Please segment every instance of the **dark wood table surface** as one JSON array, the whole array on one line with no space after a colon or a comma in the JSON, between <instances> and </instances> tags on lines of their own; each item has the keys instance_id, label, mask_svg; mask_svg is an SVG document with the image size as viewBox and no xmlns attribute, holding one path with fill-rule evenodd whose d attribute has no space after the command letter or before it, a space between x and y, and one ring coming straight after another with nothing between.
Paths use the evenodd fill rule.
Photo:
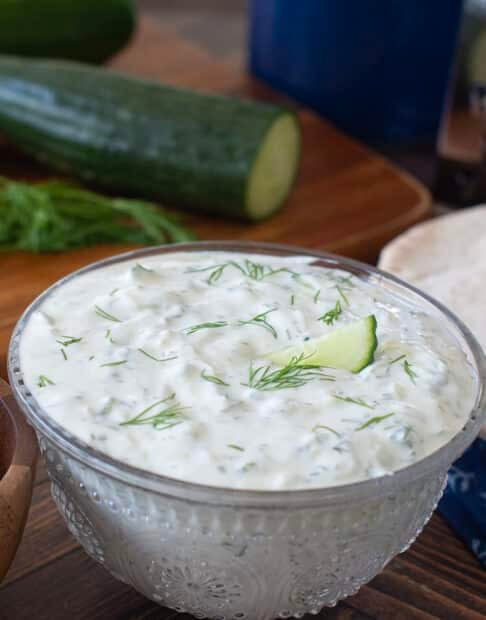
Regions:
<instances>
[{"instance_id":1,"label":"dark wood table surface","mask_svg":"<svg viewBox=\"0 0 486 620\"><path fill-rule=\"evenodd\" d=\"M113 578L87 556L68 532L50 497L49 483L45 466L41 461L38 469L32 506L24 537L15 561L0 589L0 620L94 620L191 619L188 615L160 608ZM384 571L355 595L332 609L324 611L316 617L342 620L387 619L404 620L442 618L448 620L479 620L486 617L486 574L476 559L440 517L435 514L422 533L407 552L395 558ZM219 0L183 0L173 1L143 0L142 4L157 18L172 21L175 29L180 29L212 54L238 57L244 36L243 2ZM3 342L11 327L13 314L26 301L32 287L20 277L15 296L3 295L0 330ZM35 277L52 278L60 268L50 261L44 271L39 270ZM227 35L214 38L214 29L221 31L221 20L228 24ZM3 264L7 272L12 265L8 262ZM9 274L11 282L17 277L14 272Z\"/></svg>"}]
</instances>

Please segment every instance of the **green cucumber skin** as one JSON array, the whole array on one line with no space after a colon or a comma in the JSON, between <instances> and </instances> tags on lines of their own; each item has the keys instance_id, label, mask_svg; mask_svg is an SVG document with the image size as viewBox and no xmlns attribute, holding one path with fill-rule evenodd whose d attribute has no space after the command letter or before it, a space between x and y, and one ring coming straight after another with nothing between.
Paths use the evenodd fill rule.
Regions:
<instances>
[{"instance_id":1,"label":"green cucumber skin","mask_svg":"<svg viewBox=\"0 0 486 620\"><path fill-rule=\"evenodd\" d=\"M8 0L0 3L0 53L22 56L50 58L61 58L94 63L101 63L125 46L135 29L136 15L134 0Z\"/></svg>"},{"instance_id":2,"label":"green cucumber skin","mask_svg":"<svg viewBox=\"0 0 486 620\"><path fill-rule=\"evenodd\" d=\"M365 368L374 362L375 353L378 345L378 341L376 333L377 329L377 321L375 315L370 315L368 318L368 324L372 336L369 350L368 354L362 365L357 369L352 371L354 373L358 373Z\"/></svg>"},{"instance_id":3,"label":"green cucumber skin","mask_svg":"<svg viewBox=\"0 0 486 620\"><path fill-rule=\"evenodd\" d=\"M0 61L0 131L16 145L56 169L109 189L161 200L168 204L246 219L246 188L252 165L267 131L282 114L293 114L287 110L271 105L224 97L202 94L126 77L122 75L74 63L51 61L28 61L16 58L2 57Z\"/></svg>"}]
</instances>

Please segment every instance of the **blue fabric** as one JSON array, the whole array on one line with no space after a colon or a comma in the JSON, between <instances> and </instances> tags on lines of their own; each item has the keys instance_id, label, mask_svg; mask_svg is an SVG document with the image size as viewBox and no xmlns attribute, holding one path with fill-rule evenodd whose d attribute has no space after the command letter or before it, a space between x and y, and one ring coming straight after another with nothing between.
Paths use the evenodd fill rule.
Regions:
<instances>
[{"instance_id":1,"label":"blue fabric","mask_svg":"<svg viewBox=\"0 0 486 620\"><path fill-rule=\"evenodd\" d=\"M460 459L456 461L449 471L446 489L438 507L438 511L464 541L486 569L486 440L478 438Z\"/></svg>"}]
</instances>

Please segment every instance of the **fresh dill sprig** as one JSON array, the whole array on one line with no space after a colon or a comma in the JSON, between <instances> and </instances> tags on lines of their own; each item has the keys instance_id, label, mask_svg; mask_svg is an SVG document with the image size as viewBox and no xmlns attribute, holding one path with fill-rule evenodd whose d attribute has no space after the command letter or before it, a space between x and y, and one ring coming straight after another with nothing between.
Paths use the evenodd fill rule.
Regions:
<instances>
[{"instance_id":1,"label":"fresh dill sprig","mask_svg":"<svg viewBox=\"0 0 486 620\"><path fill-rule=\"evenodd\" d=\"M230 264L229 262L227 263L218 264L200 268L189 268L185 273L197 273L201 272L212 271L207 279L207 283L211 285L218 281L223 274L225 270Z\"/></svg>"},{"instance_id":2,"label":"fresh dill sprig","mask_svg":"<svg viewBox=\"0 0 486 620\"><path fill-rule=\"evenodd\" d=\"M147 357L157 362L165 362L173 360L178 358L178 356L172 356L165 358L158 358L139 347L138 351Z\"/></svg>"},{"instance_id":3,"label":"fresh dill sprig","mask_svg":"<svg viewBox=\"0 0 486 620\"><path fill-rule=\"evenodd\" d=\"M65 348L61 348L60 351L65 361L67 361L67 355L64 349Z\"/></svg>"},{"instance_id":4,"label":"fresh dill sprig","mask_svg":"<svg viewBox=\"0 0 486 620\"><path fill-rule=\"evenodd\" d=\"M319 365L309 364L305 364L305 360L311 356L306 356L302 353L301 355L292 357L288 363L283 367L275 370L270 366L262 366L254 369L251 364L249 370L248 382L242 385L262 391L276 390L294 388L302 386L315 379L330 381L335 381L334 377L323 372Z\"/></svg>"},{"instance_id":5,"label":"fresh dill sprig","mask_svg":"<svg viewBox=\"0 0 486 620\"><path fill-rule=\"evenodd\" d=\"M66 336L62 336L58 339L56 339L56 342L60 344L61 346L66 347L76 343L78 343L82 341L82 337L77 338L75 337Z\"/></svg>"},{"instance_id":6,"label":"fresh dill sprig","mask_svg":"<svg viewBox=\"0 0 486 620\"><path fill-rule=\"evenodd\" d=\"M258 281L262 280L267 277L275 275L279 273L285 272L293 274L294 272L286 268L282 268L274 269L267 265L256 263L248 259L245 259L242 265L233 260L230 264L237 268L246 276L251 279Z\"/></svg>"},{"instance_id":7,"label":"fresh dill sprig","mask_svg":"<svg viewBox=\"0 0 486 620\"><path fill-rule=\"evenodd\" d=\"M349 301L347 297L344 292L343 288L339 285L336 285L335 287L345 304L349 306Z\"/></svg>"},{"instance_id":8,"label":"fresh dill sprig","mask_svg":"<svg viewBox=\"0 0 486 620\"><path fill-rule=\"evenodd\" d=\"M228 444L227 447L235 450L243 452L244 450L244 448L236 444Z\"/></svg>"},{"instance_id":9,"label":"fresh dill sprig","mask_svg":"<svg viewBox=\"0 0 486 620\"><path fill-rule=\"evenodd\" d=\"M126 364L128 360L121 360L119 361L101 364L100 367L100 368L107 367L112 367L121 365Z\"/></svg>"},{"instance_id":10,"label":"fresh dill sprig","mask_svg":"<svg viewBox=\"0 0 486 620\"><path fill-rule=\"evenodd\" d=\"M166 404L175 398L175 392L169 396L154 403L133 418L120 424L120 426L129 426L150 425L156 430L166 430L184 422L184 412L189 407L183 407L176 402L170 404ZM155 413L150 413L160 406L163 407Z\"/></svg>"},{"instance_id":11,"label":"fresh dill sprig","mask_svg":"<svg viewBox=\"0 0 486 620\"><path fill-rule=\"evenodd\" d=\"M401 360L405 358L406 358L406 354L402 354L394 359L390 362L390 365L392 365Z\"/></svg>"},{"instance_id":12,"label":"fresh dill sprig","mask_svg":"<svg viewBox=\"0 0 486 620\"><path fill-rule=\"evenodd\" d=\"M228 321L216 321L214 322L207 322L199 324L194 325L186 328L184 330L186 334L190 335L197 332L201 330L208 329L220 328L228 326Z\"/></svg>"},{"instance_id":13,"label":"fresh dill sprig","mask_svg":"<svg viewBox=\"0 0 486 620\"><path fill-rule=\"evenodd\" d=\"M334 429L326 425L320 424L316 424L312 429L313 432L316 432L321 429L325 430L332 433L337 437L341 437L341 434Z\"/></svg>"},{"instance_id":14,"label":"fresh dill sprig","mask_svg":"<svg viewBox=\"0 0 486 620\"><path fill-rule=\"evenodd\" d=\"M314 303L317 303L320 295L321 291L322 290L318 289L315 294L313 298Z\"/></svg>"},{"instance_id":15,"label":"fresh dill sprig","mask_svg":"<svg viewBox=\"0 0 486 620\"><path fill-rule=\"evenodd\" d=\"M46 387L49 385L55 385L55 383L45 375L39 375L37 385L42 388L42 387Z\"/></svg>"},{"instance_id":16,"label":"fresh dill sprig","mask_svg":"<svg viewBox=\"0 0 486 620\"><path fill-rule=\"evenodd\" d=\"M341 302L338 299L333 307L317 319L320 321L322 321L327 325L332 325L336 321L337 321L342 312Z\"/></svg>"},{"instance_id":17,"label":"fresh dill sprig","mask_svg":"<svg viewBox=\"0 0 486 620\"><path fill-rule=\"evenodd\" d=\"M94 309L95 307L95 313L99 316L107 320L109 320L115 322L122 322L122 321L113 315L107 312L99 306L95 304Z\"/></svg>"},{"instance_id":18,"label":"fresh dill sprig","mask_svg":"<svg viewBox=\"0 0 486 620\"><path fill-rule=\"evenodd\" d=\"M238 325L244 326L245 325L254 325L262 327L271 333L276 340L278 336L276 329L268 322L267 315L277 310L277 308L273 308L259 314L250 319L245 321L241 320L238 321Z\"/></svg>"},{"instance_id":19,"label":"fresh dill sprig","mask_svg":"<svg viewBox=\"0 0 486 620\"><path fill-rule=\"evenodd\" d=\"M403 366L404 370L409 377L413 384L417 384L416 383L415 379L418 377L417 373L413 370L412 366L413 365L409 363L407 359L405 359L403 363Z\"/></svg>"},{"instance_id":20,"label":"fresh dill sprig","mask_svg":"<svg viewBox=\"0 0 486 620\"><path fill-rule=\"evenodd\" d=\"M225 382L217 376L213 375L206 374L204 370L201 373L201 378L207 381L218 385L225 386L229 386L229 384Z\"/></svg>"},{"instance_id":21,"label":"fresh dill sprig","mask_svg":"<svg viewBox=\"0 0 486 620\"><path fill-rule=\"evenodd\" d=\"M299 275L286 268L274 269L267 265L257 263L246 258L241 264L236 261L229 261L225 263L213 265L201 268L190 268L187 272L200 272L211 271L207 279L207 283L211 285L216 283L221 277L228 267L232 267L240 271L245 276L253 280L260 281L267 277L280 273L285 272L292 274Z\"/></svg>"},{"instance_id":22,"label":"fresh dill sprig","mask_svg":"<svg viewBox=\"0 0 486 620\"><path fill-rule=\"evenodd\" d=\"M371 405L362 399L360 398L354 398L346 396L342 396L335 394L334 393L334 398L344 402L355 404L364 407L371 409L373 409L376 407L373 405Z\"/></svg>"},{"instance_id":23,"label":"fresh dill sprig","mask_svg":"<svg viewBox=\"0 0 486 620\"><path fill-rule=\"evenodd\" d=\"M194 239L194 235L180 224L176 217L155 204L136 200L113 199L58 181L36 184L14 181L0 176L0 250L25 250L33 252L55 252L102 243L119 243L153 245Z\"/></svg>"},{"instance_id":24,"label":"fresh dill sprig","mask_svg":"<svg viewBox=\"0 0 486 620\"><path fill-rule=\"evenodd\" d=\"M393 416L395 414L393 412L380 416L376 416L371 418L366 421L355 430L360 431L370 426L378 423Z\"/></svg>"}]
</instances>

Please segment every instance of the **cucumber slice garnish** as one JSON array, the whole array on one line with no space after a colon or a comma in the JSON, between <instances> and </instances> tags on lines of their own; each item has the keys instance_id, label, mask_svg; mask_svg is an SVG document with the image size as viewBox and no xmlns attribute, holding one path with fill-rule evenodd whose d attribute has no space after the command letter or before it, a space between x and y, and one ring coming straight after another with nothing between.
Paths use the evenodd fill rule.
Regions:
<instances>
[{"instance_id":1,"label":"cucumber slice garnish","mask_svg":"<svg viewBox=\"0 0 486 620\"><path fill-rule=\"evenodd\" d=\"M370 315L364 318L336 329L319 338L308 341L301 345L289 347L269 354L265 356L275 364L281 366L285 366L292 360L302 356L302 365L307 364L344 369L357 373L373 362L377 343L376 333L377 323L374 315Z\"/></svg>"}]
</instances>

